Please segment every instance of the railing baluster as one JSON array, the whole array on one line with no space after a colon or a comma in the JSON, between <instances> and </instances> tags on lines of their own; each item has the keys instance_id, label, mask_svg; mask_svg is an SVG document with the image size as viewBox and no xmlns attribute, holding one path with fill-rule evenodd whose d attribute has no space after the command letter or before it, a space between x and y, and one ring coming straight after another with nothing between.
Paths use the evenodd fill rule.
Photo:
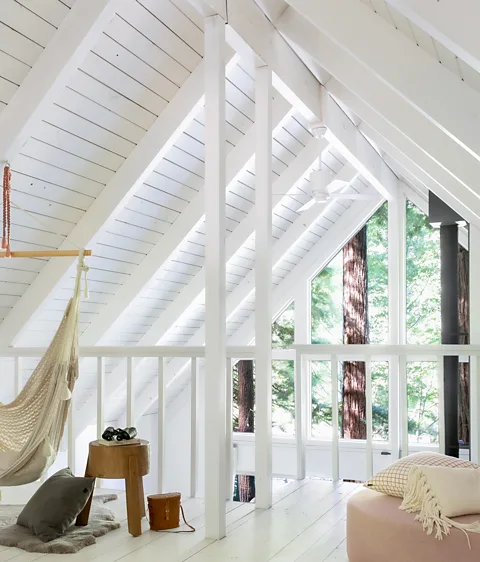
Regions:
<instances>
[{"instance_id":1,"label":"railing baluster","mask_svg":"<svg viewBox=\"0 0 480 562\"><path fill-rule=\"evenodd\" d=\"M402 448L401 455L403 457L408 455L409 442L408 429L408 393L407 378L407 365L406 356L400 354L399 361L399 382L400 404L401 435Z\"/></svg>"},{"instance_id":2,"label":"railing baluster","mask_svg":"<svg viewBox=\"0 0 480 562\"><path fill-rule=\"evenodd\" d=\"M438 435L439 451L441 454L445 454L445 429L444 406L445 395L444 394L444 360L443 356L439 356L437 360L437 370L438 392Z\"/></svg>"},{"instance_id":3,"label":"railing baluster","mask_svg":"<svg viewBox=\"0 0 480 562\"><path fill-rule=\"evenodd\" d=\"M164 457L165 421L165 396L164 373L164 358L158 358L158 372L157 376L158 390L158 433L157 440L158 444L157 461L158 466L157 483L158 493L163 493L164 487L165 472Z\"/></svg>"},{"instance_id":4,"label":"railing baluster","mask_svg":"<svg viewBox=\"0 0 480 562\"><path fill-rule=\"evenodd\" d=\"M127 427L131 427L135 425L134 418L134 402L135 398L134 393L133 368L133 357L127 357L127 372L126 376L127 380L127 402L126 419L126 423Z\"/></svg>"},{"instance_id":5,"label":"railing baluster","mask_svg":"<svg viewBox=\"0 0 480 562\"><path fill-rule=\"evenodd\" d=\"M304 429L304 420L306 404L304 404L304 384L305 378L304 373L305 367L305 363L301 352L297 350L295 364L295 382L294 386L295 406L295 430L297 461L297 479L300 480L304 479L306 475L306 437Z\"/></svg>"},{"instance_id":6,"label":"railing baluster","mask_svg":"<svg viewBox=\"0 0 480 562\"><path fill-rule=\"evenodd\" d=\"M104 367L105 363L103 357L98 357L97 360L97 439L100 439L104 430L104 393L105 371Z\"/></svg>"},{"instance_id":7,"label":"railing baluster","mask_svg":"<svg viewBox=\"0 0 480 562\"><path fill-rule=\"evenodd\" d=\"M14 386L15 397L17 397L20 393L22 388L21 371L21 360L18 356L14 360L14 375L15 379L14 382L15 388Z\"/></svg>"},{"instance_id":8,"label":"railing baluster","mask_svg":"<svg viewBox=\"0 0 480 562\"><path fill-rule=\"evenodd\" d=\"M366 371L366 391L365 389L366 397L366 461L367 479L370 479L373 475L373 438L372 409L372 381L371 362L369 358L365 363Z\"/></svg>"},{"instance_id":9,"label":"railing baluster","mask_svg":"<svg viewBox=\"0 0 480 562\"><path fill-rule=\"evenodd\" d=\"M232 500L233 496L233 426L233 383L232 360L231 358L227 358L226 365L226 500Z\"/></svg>"},{"instance_id":10,"label":"railing baluster","mask_svg":"<svg viewBox=\"0 0 480 562\"><path fill-rule=\"evenodd\" d=\"M191 358L191 389L190 412L190 419L191 423L190 432L190 497L194 498L196 495L197 473L197 362L196 358Z\"/></svg>"},{"instance_id":11,"label":"railing baluster","mask_svg":"<svg viewBox=\"0 0 480 562\"><path fill-rule=\"evenodd\" d=\"M338 404L338 358L334 354L331 358L331 389L332 411L332 477L333 481L339 480L339 427Z\"/></svg>"}]
</instances>

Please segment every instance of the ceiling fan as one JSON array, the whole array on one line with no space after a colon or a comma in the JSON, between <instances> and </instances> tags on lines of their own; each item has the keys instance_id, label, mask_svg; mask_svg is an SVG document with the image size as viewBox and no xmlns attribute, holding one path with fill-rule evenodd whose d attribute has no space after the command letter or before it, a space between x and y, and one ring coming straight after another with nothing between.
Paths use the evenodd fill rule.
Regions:
<instances>
[{"instance_id":1,"label":"ceiling fan","mask_svg":"<svg viewBox=\"0 0 480 562\"><path fill-rule=\"evenodd\" d=\"M360 200L367 200L372 197L367 194L360 194L356 192L340 191L350 185L356 175L352 176L352 167L348 163L332 180L332 174L328 168L320 163L319 169L312 171L310 175L311 193L312 198L297 211L302 213L315 205L324 205L330 201L339 199Z\"/></svg>"}]
</instances>

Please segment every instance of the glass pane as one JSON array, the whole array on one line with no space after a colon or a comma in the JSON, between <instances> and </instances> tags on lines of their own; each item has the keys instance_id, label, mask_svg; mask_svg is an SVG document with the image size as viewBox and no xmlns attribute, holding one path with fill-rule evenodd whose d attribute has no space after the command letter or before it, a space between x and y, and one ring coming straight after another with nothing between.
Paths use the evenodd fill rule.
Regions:
<instances>
[{"instance_id":1,"label":"glass pane","mask_svg":"<svg viewBox=\"0 0 480 562\"><path fill-rule=\"evenodd\" d=\"M372 411L373 439L377 441L388 441L388 430L389 426L388 422L389 404L389 364L386 362L372 362L371 366L372 372Z\"/></svg>"},{"instance_id":2,"label":"glass pane","mask_svg":"<svg viewBox=\"0 0 480 562\"><path fill-rule=\"evenodd\" d=\"M407 319L407 344L440 344L440 295L440 249L439 230L431 227L426 216L416 206L409 202L407 206L406 243Z\"/></svg>"},{"instance_id":3,"label":"glass pane","mask_svg":"<svg viewBox=\"0 0 480 562\"><path fill-rule=\"evenodd\" d=\"M438 388L437 365L433 362L409 362L407 365L407 386L408 408L408 424L409 442L426 444L431 443L438 443Z\"/></svg>"},{"instance_id":4,"label":"glass pane","mask_svg":"<svg viewBox=\"0 0 480 562\"><path fill-rule=\"evenodd\" d=\"M280 360L276 360L272 362L272 431L273 435L284 436L295 436L295 403L294 380L294 361Z\"/></svg>"},{"instance_id":5,"label":"glass pane","mask_svg":"<svg viewBox=\"0 0 480 562\"><path fill-rule=\"evenodd\" d=\"M332 412L331 389L331 367L330 362L324 361L310 361L312 385L311 400L312 413L311 426L311 437L324 440L330 440L332 429Z\"/></svg>"}]
</instances>

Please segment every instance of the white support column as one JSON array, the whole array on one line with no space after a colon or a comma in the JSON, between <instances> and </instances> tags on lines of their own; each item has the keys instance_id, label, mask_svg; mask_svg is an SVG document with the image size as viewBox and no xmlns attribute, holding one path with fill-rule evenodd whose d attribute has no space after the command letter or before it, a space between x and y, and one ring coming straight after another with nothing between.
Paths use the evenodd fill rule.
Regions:
<instances>
[{"instance_id":1,"label":"white support column","mask_svg":"<svg viewBox=\"0 0 480 562\"><path fill-rule=\"evenodd\" d=\"M191 382L190 405L190 410L191 414L190 419L191 424L190 425L190 497L196 497L197 479L197 358L191 358Z\"/></svg>"},{"instance_id":2,"label":"white support column","mask_svg":"<svg viewBox=\"0 0 480 562\"><path fill-rule=\"evenodd\" d=\"M331 390L332 412L332 479L334 482L339 480L339 435L338 394L338 358L335 356L331 356Z\"/></svg>"},{"instance_id":3,"label":"white support column","mask_svg":"<svg viewBox=\"0 0 480 562\"><path fill-rule=\"evenodd\" d=\"M234 475L233 458L233 387L232 359L227 357L226 366L226 500L231 501L233 497L233 479Z\"/></svg>"},{"instance_id":4,"label":"white support column","mask_svg":"<svg viewBox=\"0 0 480 562\"><path fill-rule=\"evenodd\" d=\"M469 262L470 308L470 343L477 346L480 342L480 294L478 290L478 280L480 277L480 230L477 226L470 224L469 229ZM476 356L471 358L470 363L470 455L472 462L477 463L480 461L480 371L479 358Z\"/></svg>"},{"instance_id":5,"label":"white support column","mask_svg":"<svg viewBox=\"0 0 480 562\"><path fill-rule=\"evenodd\" d=\"M126 375L127 379L127 398L126 419L126 423L127 427L132 427L134 424L134 387L133 374L134 370L132 357L127 357L127 371Z\"/></svg>"},{"instance_id":6,"label":"white support column","mask_svg":"<svg viewBox=\"0 0 480 562\"><path fill-rule=\"evenodd\" d=\"M256 218L255 251L255 286L256 290L255 337L256 409L255 436L255 467L256 509L269 509L272 504L272 432L271 405L272 401L271 382L272 355L271 350L272 332L271 322L272 318L272 144L271 125L272 93L272 72L266 65L256 68L256 85L255 123L257 134L256 156L255 160L256 188L255 198Z\"/></svg>"},{"instance_id":7,"label":"white support column","mask_svg":"<svg viewBox=\"0 0 480 562\"><path fill-rule=\"evenodd\" d=\"M164 455L165 443L165 393L164 372L165 358L159 358L158 361L157 384L158 388L157 413L157 480L157 493L163 493L164 489L165 471Z\"/></svg>"},{"instance_id":8,"label":"white support column","mask_svg":"<svg viewBox=\"0 0 480 562\"><path fill-rule=\"evenodd\" d=\"M205 322L206 326L205 351L205 512L206 538L219 540L226 535L225 491L225 427L226 403L225 384L226 362L226 271L225 248L225 45L225 22L219 15L205 18L205 112L206 134L205 159L205 224L206 228L205 261Z\"/></svg>"},{"instance_id":9,"label":"white support column","mask_svg":"<svg viewBox=\"0 0 480 562\"><path fill-rule=\"evenodd\" d=\"M295 292L294 305L295 314L294 315L294 340L296 344L311 344L311 288L310 281L304 283L300 283Z\"/></svg>"},{"instance_id":10,"label":"white support column","mask_svg":"<svg viewBox=\"0 0 480 562\"><path fill-rule=\"evenodd\" d=\"M396 198L391 199L388 203L388 296L389 318L389 332L388 343L392 345L406 344L406 199L402 191L398 189ZM391 356L389 362L389 438L391 449L392 461L398 460L400 453L400 399L399 374L400 368L398 356Z\"/></svg>"}]
</instances>

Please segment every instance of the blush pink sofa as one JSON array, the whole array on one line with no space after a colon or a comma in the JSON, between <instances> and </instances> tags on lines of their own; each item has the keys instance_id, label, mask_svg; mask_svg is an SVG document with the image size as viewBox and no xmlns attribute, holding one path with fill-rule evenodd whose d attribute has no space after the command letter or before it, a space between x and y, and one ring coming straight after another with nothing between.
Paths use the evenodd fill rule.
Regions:
<instances>
[{"instance_id":1,"label":"blush pink sofa","mask_svg":"<svg viewBox=\"0 0 480 562\"><path fill-rule=\"evenodd\" d=\"M365 489L354 495L350 500L347 507L347 550L349 562L480 562L480 534L469 533L471 551L464 533L457 529L451 529L450 535L440 541L425 533L420 523L414 520L414 515L398 510L401 500L371 490ZM457 518L463 522L472 522L480 519L480 514Z\"/></svg>"}]
</instances>

